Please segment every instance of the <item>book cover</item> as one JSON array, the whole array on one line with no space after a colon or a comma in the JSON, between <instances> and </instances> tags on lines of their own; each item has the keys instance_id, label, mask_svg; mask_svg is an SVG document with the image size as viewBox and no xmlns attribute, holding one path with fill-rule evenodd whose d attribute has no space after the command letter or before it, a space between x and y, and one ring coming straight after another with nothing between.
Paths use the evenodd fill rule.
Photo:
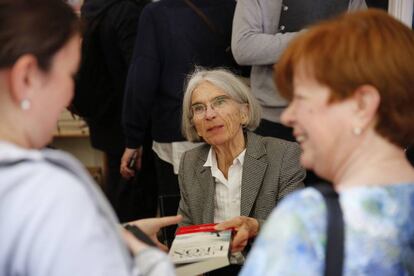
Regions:
<instances>
[{"instance_id":1,"label":"book cover","mask_svg":"<svg viewBox=\"0 0 414 276\"><path fill-rule=\"evenodd\" d=\"M215 224L203 224L201 225L197 225L181 227L177 230L176 235L171 247L169 254L173 262L176 266L176 271L177 275L197 275L229 265L230 244L232 236L232 230L216 231L214 228Z\"/></svg>"}]
</instances>

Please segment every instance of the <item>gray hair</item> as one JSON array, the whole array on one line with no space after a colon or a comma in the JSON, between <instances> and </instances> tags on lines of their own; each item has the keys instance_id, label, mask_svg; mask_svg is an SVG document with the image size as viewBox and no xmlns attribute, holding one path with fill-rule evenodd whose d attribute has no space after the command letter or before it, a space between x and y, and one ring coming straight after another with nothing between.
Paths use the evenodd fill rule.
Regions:
<instances>
[{"instance_id":1,"label":"gray hair","mask_svg":"<svg viewBox=\"0 0 414 276\"><path fill-rule=\"evenodd\" d=\"M231 72L225 69L217 69L209 70L201 68L197 68L194 72L188 76L186 88L183 100L182 131L187 140L193 142L200 141L201 137L198 135L192 122L193 116L191 110L191 100L193 92L200 84L207 81L215 86L224 92L233 99L238 102L243 104L247 104L248 108L248 118L246 124L242 127L252 130L256 129L260 122L261 116L261 109L255 98L251 95L250 90L244 82Z\"/></svg>"}]
</instances>

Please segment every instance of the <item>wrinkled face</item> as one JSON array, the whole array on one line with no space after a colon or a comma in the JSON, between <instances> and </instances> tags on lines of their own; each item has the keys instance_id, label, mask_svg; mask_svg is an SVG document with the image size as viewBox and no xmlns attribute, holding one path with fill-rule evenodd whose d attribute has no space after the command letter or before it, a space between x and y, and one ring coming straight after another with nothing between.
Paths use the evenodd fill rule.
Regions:
<instances>
[{"instance_id":1,"label":"wrinkled face","mask_svg":"<svg viewBox=\"0 0 414 276\"><path fill-rule=\"evenodd\" d=\"M73 96L74 82L73 77L77 71L80 58L80 38L76 35L68 41L66 45L56 53L53 58L50 70L47 72L39 72L40 84L31 100L32 101L31 110L29 110L32 124L30 131L29 138L31 146L35 148L43 147L50 141L58 119L61 113L70 103Z\"/></svg>"},{"instance_id":2,"label":"wrinkled face","mask_svg":"<svg viewBox=\"0 0 414 276\"><path fill-rule=\"evenodd\" d=\"M199 136L203 138L206 143L215 146L219 146L231 142L238 137L243 137L242 124L246 122L247 116L245 111L247 108L243 105L230 98L225 92L219 89L211 83L206 81L200 84L193 92L191 100L193 119L194 126Z\"/></svg>"},{"instance_id":3,"label":"wrinkled face","mask_svg":"<svg viewBox=\"0 0 414 276\"><path fill-rule=\"evenodd\" d=\"M282 115L281 119L284 124L293 128L296 139L302 148L301 163L306 169L313 169L318 175L330 180L344 161L349 150L349 140L352 135L351 130L351 124L353 108L351 100L347 100L336 102L328 103L331 91L328 87L320 84L314 80L307 77L302 74L295 74L294 83L294 93L292 101Z\"/></svg>"}]
</instances>

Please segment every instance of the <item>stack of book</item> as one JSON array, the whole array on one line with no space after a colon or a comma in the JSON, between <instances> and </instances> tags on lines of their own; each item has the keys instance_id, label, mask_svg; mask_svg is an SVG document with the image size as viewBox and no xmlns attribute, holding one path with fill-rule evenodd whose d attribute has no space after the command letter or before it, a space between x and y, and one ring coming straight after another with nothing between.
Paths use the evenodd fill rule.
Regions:
<instances>
[{"instance_id":1,"label":"stack of book","mask_svg":"<svg viewBox=\"0 0 414 276\"><path fill-rule=\"evenodd\" d=\"M176 274L180 276L200 275L200 274L220 268L229 265L230 247L232 236L232 230L216 231L214 228L215 224L203 224L199 225L187 226L178 228L176 235L169 252L171 258L176 267Z\"/></svg>"}]
</instances>

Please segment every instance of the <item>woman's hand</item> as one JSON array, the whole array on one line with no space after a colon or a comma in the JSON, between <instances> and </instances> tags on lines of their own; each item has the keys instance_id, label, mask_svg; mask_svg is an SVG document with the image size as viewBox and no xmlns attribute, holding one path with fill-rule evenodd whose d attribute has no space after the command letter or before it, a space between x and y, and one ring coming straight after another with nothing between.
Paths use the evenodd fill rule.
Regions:
<instances>
[{"instance_id":1,"label":"woman's hand","mask_svg":"<svg viewBox=\"0 0 414 276\"><path fill-rule=\"evenodd\" d=\"M182 219L181 214L176 216L170 216L158 218L151 218L138 220L126 223L132 225L134 225L138 227L154 241L160 249L164 251L168 251L168 247L158 241L157 234L161 228L179 223ZM147 245L142 242L138 240L130 233L127 233L130 235L124 235L125 240L133 253L135 254L144 249L148 247ZM132 235L133 241L131 238Z\"/></svg>"},{"instance_id":2,"label":"woman's hand","mask_svg":"<svg viewBox=\"0 0 414 276\"><path fill-rule=\"evenodd\" d=\"M129 179L135 175L135 170L140 170L141 168L142 147L141 147L137 149L126 148L123 155L121 159L120 172L123 178L128 179ZM135 161L135 163L134 168L130 168L129 165L131 161L134 157Z\"/></svg>"},{"instance_id":3,"label":"woman's hand","mask_svg":"<svg viewBox=\"0 0 414 276\"><path fill-rule=\"evenodd\" d=\"M137 254L141 251L149 247L150 246L141 241L136 238L135 237L131 232L123 228L122 229L122 234L123 238L131 252L135 255Z\"/></svg>"},{"instance_id":4,"label":"woman's hand","mask_svg":"<svg viewBox=\"0 0 414 276\"><path fill-rule=\"evenodd\" d=\"M244 216L240 216L229 220L216 225L215 229L219 231L228 229L233 228L235 229L236 233L234 237L231 245L231 249L232 253L237 252L243 251L248 242L249 239L256 236L259 230L259 224L257 220L253 218Z\"/></svg>"}]
</instances>

